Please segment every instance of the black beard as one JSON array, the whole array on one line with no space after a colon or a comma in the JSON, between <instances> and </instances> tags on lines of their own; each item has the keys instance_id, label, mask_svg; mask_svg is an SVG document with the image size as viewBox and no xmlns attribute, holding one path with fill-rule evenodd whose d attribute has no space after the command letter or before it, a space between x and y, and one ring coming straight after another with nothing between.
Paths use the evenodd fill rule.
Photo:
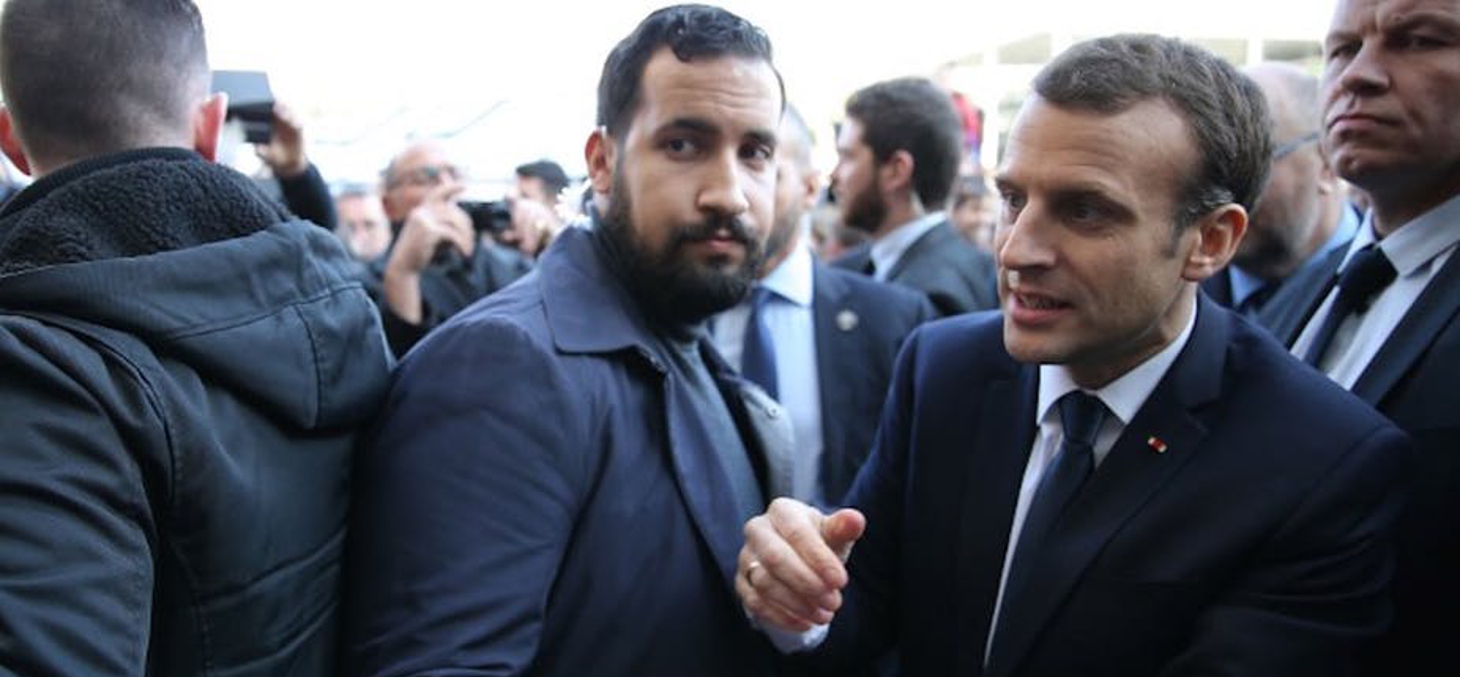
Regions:
<instances>
[{"instance_id":1,"label":"black beard","mask_svg":"<svg viewBox=\"0 0 1460 677\"><path fill-rule=\"evenodd\" d=\"M740 302L749 293L764 258L764 252L752 228L740 219L732 217L716 217L674 231L663 251L651 251L635 233L630 223L630 201L624 188L616 179L608 207L597 228L622 268L627 288L651 318L672 327L696 324ZM723 230L746 249L743 261L734 270L724 271L695 262L684 254L685 245L708 239Z\"/></svg>"},{"instance_id":2,"label":"black beard","mask_svg":"<svg viewBox=\"0 0 1460 677\"><path fill-rule=\"evenodd\" d=\"M868 233L875 233L882 225L888 211L887 205L881 196L879 182L875 182L859 193L847 196L848 200L842 211L842 219L845 226Z\"/></svg>"}]
</instances>

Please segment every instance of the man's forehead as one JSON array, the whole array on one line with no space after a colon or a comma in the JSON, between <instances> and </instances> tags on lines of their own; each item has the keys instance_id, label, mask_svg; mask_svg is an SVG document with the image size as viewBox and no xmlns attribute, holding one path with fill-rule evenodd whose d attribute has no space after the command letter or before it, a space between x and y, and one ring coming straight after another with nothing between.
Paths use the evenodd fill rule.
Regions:
<instances>
[{"instance_id":1,"label":"man's forehead","mask_svg":"<svg viewBox=\"0 0 1460 677\"><path fill-rule=\"evenodd\" d=\"M1186 175L1197 159L1195 143L1184 119L1169 103L1159 98L1148 99L1115 113L1081 110L1055 105L1032 96L1019 113L1010 131L1005 161L996 174L996 180L1002 184L1027 180L1032 177L1068 188L1146 193L1175 182L1160 179Z\"/></svg>"},{"instance_id":2,"label":"man's forehead","mask_svg":"<svg viewBox=\"0 0 1460 677\"><path fill-rule=\"evenodd\" d=\"M776 74L769 63L761 59L731 55L698 58L682 62L669 48L662 48L647 62L641 85L643 89L638 117L648 114L648 121L656 127L673 123L677 120L721 123L732 121L761 133L775 135L779 127L782 103Z\"/></svg>"},{"instance_id":3,"label":"man's forehead","mask_svg":"<svg viewBox=\"0 0 1460 677\"><path fill-rule=\"evenodd\" d=\"M398 168L409 169L429 164L438 163L445 160L449 157L445 148L436 142L424 142L410 146L398 156L396 165Z\"/></svg>"},{"instance_id":4,"label":"man's forehead","mask_svg":"<svg viewBox=\"0 0 1460 677\"><path fill-rule=\"evenodd\" d=\"M1460 21L1460 0L1340 0L1335 10L1329 34L1371 29L1390 29L1413 22L1428 19L1451 22Z\"/></svg>"}]
</instances>

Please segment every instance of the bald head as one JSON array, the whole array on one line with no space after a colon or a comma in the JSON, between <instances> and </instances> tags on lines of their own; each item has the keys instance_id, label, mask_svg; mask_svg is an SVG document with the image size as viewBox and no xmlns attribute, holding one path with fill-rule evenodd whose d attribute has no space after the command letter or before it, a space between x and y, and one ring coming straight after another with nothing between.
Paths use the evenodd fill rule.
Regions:
<instances>
[{"instance_id":1,"label":"bald head","mask_svg":"<svg viewBox=\"0 0 1460 677\"><path fill-rule=\"evenodd\" d=\"M424 140L411 143L393 158L382 173L381 195L383 204L388 217L393 224L403 222L410 211L423 202L432 189L444 183L459 183L462 178L462 171L453 161L446 147L436 140Z\"/></svg>"},{"instance_id":2,"label":"bald head","mask_svg":"<svg viewBox=\"0 0 1460 677\"><path fill-rule=\"evenodd\" d=\"M798 230L804 216L814 202L819 185L819 178L812 164L811 151L814 142L810 128L795 107L787 105L782 117L777 148L777 184L774 219L766 247L767 259L761 271L762 276L775 268L786 256L798 241Z\"/></svg>"},{"instance_id":3,"label":"bald head","mask_svg":"<svg viewBox=\"0 0 1460 677\"><path fill-rule=\"evenodd\" d=\"M1318 82L1316 77L1293 65L1280 63L1265 63L1249 67L1244 72L1256 83L1266 99L1271 119L1274 151L1268 183L1250 220L1248 231L1233 261L1244 270L1271 282L1288 276L1321 246L1336 229L1342 206L1342 198L1319 144Z\"/></svg>"},{"instance_id":4,"label":"bald head","mask_svg":"<svg viewBox=\"0 0 1460 677\"><path fill-rule=\"evenodd\" d=\"M1291 64L1283 63L1262 63L1247 68L1244 73L1257 83L1266 98L1273 124L1275 146L1280 146L1290 139L1296 139L1316 132L1319 123L1318 90L1317 77Z\"/></svg>"}]
</instances>

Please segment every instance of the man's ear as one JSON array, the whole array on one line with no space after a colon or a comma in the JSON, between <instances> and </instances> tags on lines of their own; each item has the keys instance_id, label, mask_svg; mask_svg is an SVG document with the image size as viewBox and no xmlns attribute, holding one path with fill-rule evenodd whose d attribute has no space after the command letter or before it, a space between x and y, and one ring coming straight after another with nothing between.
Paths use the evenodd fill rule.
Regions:
<instances>
[{"instance_id":1,"label":"man's ear","mask_svg":"<svg viewBox=\"0 0 1460 677\"><path fill-rule=\"evenodd\" d=\"M584 151L590 183L595 194L606 195L610 192L614 178L613 173L616 166L617 145L604 127L598 127L591 133L586 142Z\"/></svg>"},{"instance_id":2,"label":"man's ear","mask_svg":"<svg viewBox=\"0 0 1460 677\"><path fill-rule=\"evenodd\" d=\"M218 92L205 99L195 110L193 116L193 148L209 162L216 161L219 145L227 110L227 93Z\"/></svg>"},{"instance_id":3,"label":"man's ear","mask_svg":"<svg viewBox=\"0 0 1460 677\"><path fill-rule=\"evenodd\" d=\"M891 154L887 160L879 165L877 170L882 187L889 192L912 191L912 183L915 170L915 160L908 151L899 149Z\"/></svg>"},{"instance_id":4,"label":"man's ear","mask_svg":"<svg viewBox=\"0 0 1460 677\"><path fill-rule=\"evenodd\" d=\"M809 168L802 174L802 205L805 209L809 210L815 207L819 198L821 182L821 175L814 169Z\"/></svg>"},{"instance_id":5,"label":"man's ear","mask_svg":"<svg viewBox=\"0 0 1460 677\"><path fill-rule=\"evenodd\" d=\"M1248 216L1244 208L1236 204L1227 204L1211 211L1192 227L1196 239L1188 251L1182 276L1189 281L1199 282L1212 276L1225 267L1234 255L1247 228Z\"/></svg>"},{"instance_id":6,"label":"man's ear","mask_svg":"<svg viewBox=\"0 0 1460 677\"><path fill-rule=\"evenodd\" d=\"M0 148L8 159L22 172L28 175L32 174L29 161L15 132L13 119L7 107L0 107Z\"/></svg>"}]
</instances>

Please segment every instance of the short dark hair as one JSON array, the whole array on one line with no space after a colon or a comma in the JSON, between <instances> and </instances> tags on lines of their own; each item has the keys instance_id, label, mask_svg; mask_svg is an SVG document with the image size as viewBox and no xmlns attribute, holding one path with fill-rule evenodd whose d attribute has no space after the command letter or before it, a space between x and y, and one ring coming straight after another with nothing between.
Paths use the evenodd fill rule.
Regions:
<instances>
[{"instance_id":1,"label":"short dark hair","mask_svg":"<svg viewBox=\"0 0 1460 677\"><path fill-rule=\"evenodd\" d=\"M523 178L535 178L541 180L547 190L548 195L555 196L561 193L568 185L570 181L562 167L556 163L550 160L543 159L518 166L515 170L517 176Z\"/></svg>"},{"instance_id":2,"label":"short dark hair","mask_svg":"<svg viewBox=\"0 0 1460 677\"><path fill-rule=\"evenodd\" d=\"M1056 106L1116 115L1135 105L1156 98L1166 102L1182 116L1195 141L1201 158L1179 194L1175 217L1177 228L1187 227L1212 210L1234 202L1252 212L1266 182L1272 150L1269 118L1264 97L1258 86L1229 63L1202 48L1162 36L1126 34L1091 40L1075 45L1055 59L1037 75L1033 86L1038 96Z\"/></svg>"},{"instance_id":3,"label":"short dark hair","mask_svg":"<svg viewBox=\"0 0 1460 677\"><path fill-rule=\"evenodd\" d=\"M940 209L946 204L962 158L963 127L950 96L930 80L922 78L900 78L874 84L854 93L845 104L846 114L862 125L861 141L869 147L878 163L886 162L896 151L903 150L911 155L914 163L913 187L921 202L927 209Z\"/></svg>"},{"instance_id":4,"label":"short dark hair","mask_svg":"<svg viewBox=\"0 0 1460 677\"><path fill-rule=\"evenodd\" d=\"M735 56L765 61L775 71L783 106L785 99L784 83L774 67L770 40L761 29L742 18L721 8L704 5L686 4L662 8L648 15L630 34L617 44L606 59L598 85L597 124L614 137L622 136L637 109L641 96L642 77L648 61L662 47L668 46L680 61L687 63L696 59Z\"/></svg>"},{"instance_id":5,"label":"short dark hair","mask_svg":"<svg viewBox=\"0 0 1460 677\"><path fill-rule=\"evenodd\" d=\"M203 25L199 11L191 0L8 0L0 17L0 82L6 103L30 153L76 159L156 144L159 136L190 128L193 108L207 93L209 75Z\"/></svg>"}]
</instances>

